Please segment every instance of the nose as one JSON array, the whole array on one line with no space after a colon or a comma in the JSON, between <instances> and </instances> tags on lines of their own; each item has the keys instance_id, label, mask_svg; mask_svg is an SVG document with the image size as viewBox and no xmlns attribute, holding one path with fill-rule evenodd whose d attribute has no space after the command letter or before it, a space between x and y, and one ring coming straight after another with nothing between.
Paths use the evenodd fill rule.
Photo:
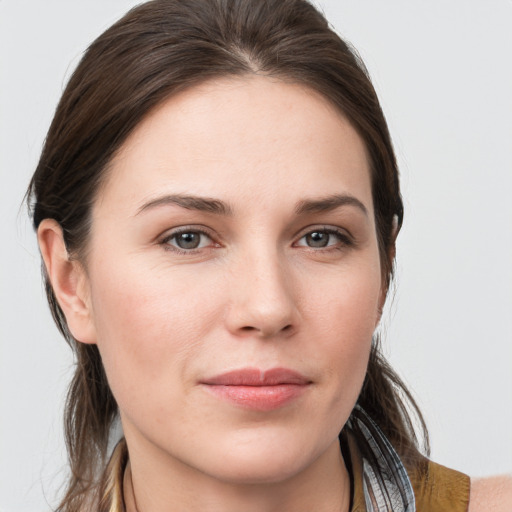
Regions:
<instances>
[{"instance_id":1,"label":"nose","mask_svg":"<svg viewBox=\"0 0 512 512\"><path fill-rule=\"evenodd\" d=\"M260 338L289 337L296 331L299 317L297 298L291 273L286 267L284 259L276 253L254 255L242 258L240 263L231 274L228 284L230 298L226 321L228 330L238 336L255 336Z\"/></svg>"}]
</instances>

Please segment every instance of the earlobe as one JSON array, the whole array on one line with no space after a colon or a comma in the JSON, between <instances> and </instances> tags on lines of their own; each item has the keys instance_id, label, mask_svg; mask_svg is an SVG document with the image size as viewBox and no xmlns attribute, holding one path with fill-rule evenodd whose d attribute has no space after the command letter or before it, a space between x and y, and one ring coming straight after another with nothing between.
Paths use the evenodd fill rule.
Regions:
<instances>
[{"instance_id":1,"label":"earlobe","mask_svg":"<svg viewBox=\"0 0 512 512\"><path fill-rule=\"evenodd\" d=\"M44 219L40 224L38 230L38 242L48 277L50 281L55 296L65 316L69 330L76 340L85 343L92 344L96 343L96 339L92 311L89 298L87 275L79 261L70 259L64 240L61 226L54 219Z\"/></svg>"}]
</instances>

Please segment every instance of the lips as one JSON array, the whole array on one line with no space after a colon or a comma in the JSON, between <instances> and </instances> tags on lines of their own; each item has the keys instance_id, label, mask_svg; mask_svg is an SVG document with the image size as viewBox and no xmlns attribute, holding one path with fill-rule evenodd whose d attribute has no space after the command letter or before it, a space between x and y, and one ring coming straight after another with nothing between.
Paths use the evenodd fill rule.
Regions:
<instances>
[{"instance_id":1,"label":"lips","mask_svg":"<svg viewBox=\"0 0 512 512\"><path fill-rule=\"evenodd\" d=\"M201 382L205 389L213 394L218 398L230 402L234 405L241 407L258 411L269 411L283 407L301 396L311 384L310 380L296 371L284 368L275 368L264 371L254 368L246 368L221 374L205 380Z\"/></svg>"}]
</instances>

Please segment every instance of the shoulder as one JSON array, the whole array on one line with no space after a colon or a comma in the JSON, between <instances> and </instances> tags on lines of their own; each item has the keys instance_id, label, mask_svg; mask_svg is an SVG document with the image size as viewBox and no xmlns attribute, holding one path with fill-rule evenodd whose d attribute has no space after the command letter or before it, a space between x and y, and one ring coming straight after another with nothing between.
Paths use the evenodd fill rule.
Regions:
<instances>
[{"instance_id":1,"label":"shoulder","mask_svg":"<svg viewBox=\"0 0 512 512\"><path fill-rule=\"evenodd\" d=\"M491 510L494 512L512 512L512 474L506 475L471 479L470 499L468 512L486 512Z\"/></svg>"}]
</instances>

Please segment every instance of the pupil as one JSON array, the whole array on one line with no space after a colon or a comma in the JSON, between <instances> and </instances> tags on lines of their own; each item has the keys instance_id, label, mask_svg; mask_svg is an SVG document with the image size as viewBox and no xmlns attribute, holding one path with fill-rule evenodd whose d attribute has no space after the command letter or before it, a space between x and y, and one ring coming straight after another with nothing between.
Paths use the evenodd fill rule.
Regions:
<instances>
[{"instance_id":1,"label":"pupil","mask_svg":"<svg viewBox=\"0 0 512 512\"><path fill-rule=\"evenodd\" d=\"M314 247L323 247L327 246L328 240L328 234L320 232L313 232L308 235L307 236L307 241L309 246Z\"/></svg>"},{"instance_id":2,"label":"pupil","mask_svg":"<svg viewBox=\"0 0 512 512\"><path fill-rule=\"evenodd\" d=\"M200 239L200 236L196 233L180 233L177 238L177 243L180 248L187 249L193 249L198 247Z\"/></svg>"}]
</instances>

